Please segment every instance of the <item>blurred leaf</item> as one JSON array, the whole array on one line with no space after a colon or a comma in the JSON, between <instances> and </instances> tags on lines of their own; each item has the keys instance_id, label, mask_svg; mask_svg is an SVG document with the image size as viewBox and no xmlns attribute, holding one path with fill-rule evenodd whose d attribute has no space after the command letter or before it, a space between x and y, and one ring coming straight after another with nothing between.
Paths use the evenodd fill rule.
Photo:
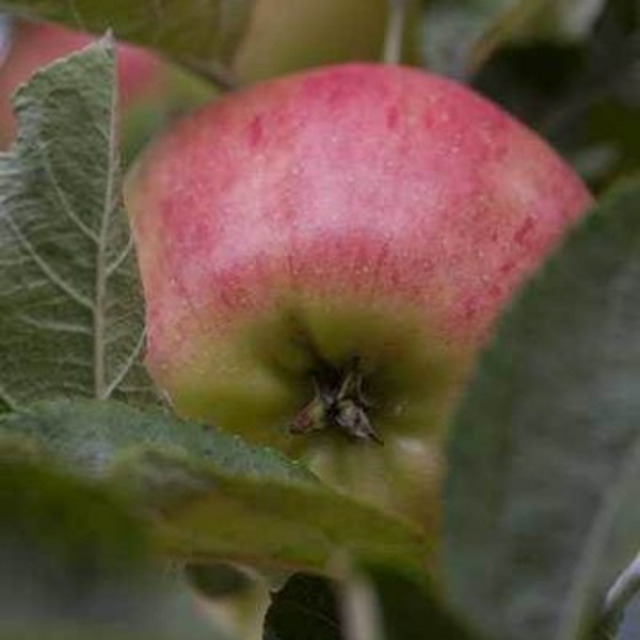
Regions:
<instances>
[{"instance_id":1,"label":"blurred leaf","mask_svg":"<svg viewBox=\"0 0 640 640\"><path fill-rule=\"evenodd\" d=\"M116 397L138 403L158 402L139 357L143 342L143 312L132 242L121 202L114 95L114 55L112 43L107 39L42 71L16 93L15 102L20 128L17 142L9 153L0 153L0 389L0 401L9 409L34 400L59 396Z\"/></svg>"},{"instance_id":2,"label":"blurred leaf","mask_svg":"<svg viewBox=\"0 0 640 640\"><path fill-rule=\"evenodd\" d=\"M310 472L273 451L244 443L241 439L194 423L173 419L158 411L145 413L119 403L81 400L42 403L0 418L0 437L29 444L32 450L56 461L61 468L87 478L106 480L125 490L152 522L155 538L170 554L191 561L235 560L250 565L290 566L324 571L332 555L343 548L365 557L380 558L423 569L430 550L421 531L406 523L323 486Z\"/></svg>"},{"instance_id":3,"label":"blurred leaf","mask_svg":"<svg viewBox=\"0 0 640 640\"><path fill-rule=\"evenodd\" d=\"M590 86L596 87L585 114L585 144L590 147L607 145L616 155L608 174L602 175L599 184L607 184L617 174L624 174L640 167L640 5L634 0L618 0L610 3L599 22L589 52L589 70ZM564 126L562 122L555 126Z\"/></svg>"},{"instance_id":4,"label":"blurred leaf","mask_svg":"<svg viewBox=\"0 0 640 640\"><path fill-rule=\"evenodd\" d=\"M427 637L442 640L470 640L471 636L454 618L434 595L433 588L427 585L424 579L418 579L408 573L399 571L397 567L386 565L369 565L366 570L376 592L384 623L384 640L422 640Z\"/></svg>"},{"instance_id":5,"label":"blurred leaf","mask_svg":"<svg viewBox=\"0 0 640 640\"><path fill-rule=\"evenodd\" d=\"M530 16L532 2L538 6L542 0L440 0L435 0L427 5L423 23L423 58L427 67L432 71L458 79L467 79L503 41L507 40L513 31L515 25L519 25Z\"/></svg>"},{"instance_id":6,"label":"blurred leaf","mask_svg":"<svg viewBox=\"0 0 640 640\"><path fill-rule=\"evenodd\" d=\"M450 473L446 482L444 517L444 571L450 599L482 632L496 639L570 638L594 616L594 601L627 562L629 539L640 545L636 514L615 511L618 503L640 499L640 483L633 481L634 467L629 452L640 445L640 345L637 329L640 324L640 181L619 187L571 234L562 248L527 286L503 320L492 345L483 356L479 369L454 423L448 452Z\"/></svg>"},{"instance_id":7,"label":"blurred leaf","mask_svg":"<svg viewBox=\"0 0 640 640\"><path fill-rule=\"evenodd\" d=\"M575 70L560 101L548 106L539 126L542 132L556 144L571 145L571 157L582 160L595 152L608 153L608 163L587 172L578 164L584 175L599 187L606 185L617 175L636 169L640 166L640 5L634 0L610 0L598 21L594 33L585 50L583 67Z\"/></svg>"},{"instance_id":8,"label":"blurred leaf","mask_svg":"<svg viewBox=\"0 0 640 640\"><path fill-rule=\"evenodd\" d=\"M480 69L493 53L506 43L525 40L562 42L581 40L588 36L605 0L434 0L428 4L425 14L423 30L423 57L427 67L434 71L459 79L467 79Z\"/></svg>"},{"instance_id":9,"label":"blurred leaf","mask_svg":"<svg viewBox=\"0 0 640 640\"><path fill-rule=\"evenodd\" d=\"M535 129L572 162L574 166L595 190L601 190L616 178L640 166L640 4L635 0L609 0L598 18L589 39L579 45L563 46L538 43L533 46L507 47L498 52L474 79L474 86Z\"/></svg>"},{"instance_id":10,"label":"blurred leaf","mask_svg":"<svg viewBox=\"0 0 640 640\"><path fill-rule=\"evenodd\" d=\"M619 636L619 640L636 640L640 635L640 594L638 594L630 603L625 613Z\"/></svg>"},{"instance_id":11,"label":"blurred leaf","mask_svg":"<svg viewBox=\"0 0 640 640\"><path fill-rule=\"evenodd\" d=\"M640 546L640 448L640 435L633 448L625 457L621 465L620 480L610 491L585 548L584 559L578 570L564 616L562 629L559 636L563 640L575 640L584 637L586 632L594 626L616 630L623 613L617 607L624 607L631 594L618 603L607 602L609 608L603 625L599 624L599 614L602 608L605 592L616 576L616 571L625 566L636 554Z\"/></svg>"},{"instance_id":12,"label":"blurred leaf","mask_svg":"<svg viewBox=\"0 0 640 640\"><path fill-rule=\"evenodd\" d=\"M196 615L191 596L177 582L171 573L154 566L147 552L146 535L140 523L132 517L117 498L96 486L89 486L75 478L38 464L34 460L14 458L11 450L4 446L0 448L0 469L2 473L0 494L0 639L106 638L211 639L223 640L214 628Z\"/></svg>"},{"instance_id":13,"label":"blurred leaf","mask_svg":"<svg viewBox=\"0 0 640 640\"><path fill-rule=\"evenodd\" d=\"M109 29L113 30L117 38L153 48L186 64L212 74L220 71L220 66L230 62L251 16L254 0L182 0L178 2L170 0L138 0L132 3L128 0L73 0L0 0L0 9L15 12L22 16L63 23L70 27L102 34Z\"/></svg>"},{"instance_id":14,"label":"blurred leaf","mask_svg":"<svg viewBox=\"0 0 640 640\"><path fill-rule=\"evenodd\" d=\"M265 620L265 625L268 630L267 638L273 636L279 640L346 640L346 635L342 629L340 603L338 598L339 588L333 581L322 577L296 573L281 590L272 595L272 601Z\"/></svg>"},{"instance_id":15,"label":"blurred leaf","mask_svg":"<svg viewBox=\"0 0 640 640\"><path fill-rule=\"evenodd\" d=\"M0 554L4 555L5 547L14 538L12 545L28 546L35 554L38 548L42 556L63 567L70 577L73 572L79 580L101 570L109 570L119 573L129 569L131 565L146 555L146 538L142 527L116 498L97 487L84 484L77 479L38 465L35 457L16 458L12 449L0 442L0 467L2 471L2 482L0 489ZM3 568L9 570L14 565L3 563Z\"/></svg>"},{"instance_id":16,"label":"blurred leaf","mask_svg":"<svg viewBox=\"0 0 640 640\"><path fill-rule=\"evenodd\" d=\"M625 482L613 498L610 520L617 518L610 530L602 526L599 537L594 536L593 546L595 550L593 555L594 561L585 565L584 572L586 579L582 581L588 587L578 592L573 617L568 616L569 626L580 622L581 611L588 605L591 594L588 590L590 583L595 583L601 573L607 570L606 562L611 562L616 566L620 563L617 557L610 558L611 550L625 560L636 552L638 547L637 541L640 528L640 512L637 508L637 489L631 489L634 482L636 487L640 484L640 447L636 447L635 455L630 456L631 463L628 467ZM627 613L632 612L634 599L640 594L640 551L635 558L616 579L608 591L602 607L602 613L596 625L596 632L601 635L613 637L624 630L623 626Z\"/></svg>"},{"instance_id":17,"label":"blurred leaf","mask_svg":"<svg viewBox=\"0 0 640 640\"><path fill-rule=\"evenodd\" d=\"M517 33L517 40L521 42L528 40L538 41L542 40L563 43L577 42L588 37L599 14L608 0L545 0L531 20L527 21Z\"/></svg>"},{"instance_id":18,"label":"blurred leaf","mask_svg":"<svg viewBox=\"0 0 640 640\"><path fill-rule=\"evenodd\" d=\"M120 481L135 490L138 502L151 509L158 540L170 555L192 561L232 560L249 565L330 572L330 562L337 553L346 551L356 557L383 560L416 570L425 570L431 550L424 534L414 525L320 484L286 482L277 479L230 476L157 451L143 453L120 466Z\"/></svg>"},{"instance_id":19,"label":"blurred leaf","mask_svg":"<svg viewBox=\"0 0 640 640\"><path fill-rule=\"evenodd\" d=\"M369 625L373 624L378 637L388 640L422 640L426 638L437 638L441 640L468 640L472 637L461 627L434 596L432 585L428 585L425 576L414 576L393 565L366 564L358 571L359 581L364 582L372 597L370 604L374 607L373 620L368 621ZM284 588L272 596L272 604L265 621L266 628L277 640L332 640L351 639L349 624L344 621L350 610L346 605L353 587L348 575L339 581L298 573L290 579ZM360 611L360 616L367 611Z\"/></svg>"},{"instance_id":20,"label":"blurred leaf","mask_svg":"<svg viewBox=\"0 0 640 640\"><path fill-rule=\"evenodd\" d=\"M255 584L255 578L236 566L228 563L213 563L209 564L193 564L185 566L185 574L191 586L197 590L199 594L206 598L213 600L237 596L245 593L253 588Z\"/></svg>"}]
</instances>

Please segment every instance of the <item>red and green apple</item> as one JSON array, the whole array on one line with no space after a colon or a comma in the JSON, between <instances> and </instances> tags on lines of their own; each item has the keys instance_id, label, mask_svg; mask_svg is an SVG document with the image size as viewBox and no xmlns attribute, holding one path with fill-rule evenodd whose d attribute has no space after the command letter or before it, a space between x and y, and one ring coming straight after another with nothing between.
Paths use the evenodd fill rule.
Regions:
<instances>
[{"instance_id":1,"label":"red and green apple","mask_svg":"<svg viewBox=\"0 0 640 640\"><path fill-rule=\"evenodd\" d=\"M373 64L349 64L323 68L273 80L233 93L181 121L147 150L128 181L126 198L134 229L146 301L147 367L180 414L213 423L291 452L337 450L355 452L360 466L368 456L384 456L408 435L422 439L440 431L480 347L487 342L497 316L524 278L531 274L590 202L590 195L576 174L542 139L492 103L459 84L414 69Z\"/></svg>"}]
</instances>

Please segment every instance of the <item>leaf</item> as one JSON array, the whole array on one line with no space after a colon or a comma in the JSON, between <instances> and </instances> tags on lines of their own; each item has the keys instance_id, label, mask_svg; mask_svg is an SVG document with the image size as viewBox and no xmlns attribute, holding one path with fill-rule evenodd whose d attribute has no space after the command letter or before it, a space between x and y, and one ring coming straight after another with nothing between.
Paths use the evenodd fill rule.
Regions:
<instances>
[{"instance_id":1,"label":"leaf","mask_svg":"<svg viewBox=\"0 0 640 640\"><path fill-rule=\"evenodd\" d=\"M107 39L38 73L16 93L15 106L20 125L18 141L9 153L0 153L0 363L0 398L6 408L16 408L29 401L60 396L115 397L142 404L157 402L156 395L139 358L143 343L143 310L132 242L121 201L114 86L114 55L112 43Z\"/></svg>"},{"instance_id":2,"label":"leaf","mask_svg":"<svg viewBox=\"0 0 640 640\"><path fill-rule=\"evenodd\" d=\"M423 30L423 56L427 66L437 72L461 79L467 79L476 72L499 47L511 41L536 40L569 41L580 40L587 37L599 12L605 4L605 0L456 0L437 0L428 4L425 14Z\"/></svg>"},{"instance_id":3,"label":"leaf","mask_svg":"<svg viewBox=\"0 0 640 640\"><path fill-rule=\"evenodd\" d=\"M619 637L619 640L635 640L639 637L640 631L640 597L636 596L632 602L628 606Z\"/></svg>"},{"instance_id":4,"label":"leaf","mask_svg":"<svg viewBox=\"0 0 640 640\"><path fill-rule=\"evenodd\" d=\"M431 553L430 546L423 532L414 525L320 484L284 482L278 479L229 476L157 451L143 453L120 468L120 480L137 489L137 501L151 509L159 543L171 555L189 561L207 562L229 560L249 565L331 573L331 561L337 554L346 552L358 558L376 559L424 571Z\"/></svg>"},{"instance_id":5,"label":"leaf","mask_svg":"<svg viewBox=\"0 0 640 640\"><path fill-rule=\"evenodd\" d=\"M145 413L119 403L82 400L39 403L30 408L0 417L0 438L30 444L30 450L57 462L59 467L93 481L102 481L123 491L150 520L156 540L169 555L193 562L232 560L251 565L271 565L325 571L332 555L344 549L365 557L379 558L422 569L430 552L422 532L413 526L323 486L308 470L273 451L244 443L241 439L198 424L171 418L158 411Z\"/></svg>"},{"instance_id":6,"label":"leaf","mask_svg":"<svg viewBox=\"0 0 640 640\"><path fill-rule=\"evenodd\" d=\"M423 58L427 67L439 73L459 79L467 79L502 41L506 40L511 30L513 21L518 24L527 19L531 10L531 2L527 0L455 0L451 2L444 0L438 0L429 4L425 10L423 26ZM490 45L485 43L489 33L493 34ZM478 49L482 49L482 60L479 59ZM533 0L534 4L539 4L540 0Z\"/></svg>"},{"instance_id":7,"label":"leaf","mask_svg":"<svg viewBox=\"0 0 640 640\"><path fill-rule=\"evenodd\" d=\"M579 45L562 45L540 42L501 48L474 78L474 86L483 94L497 101L503 108L528 124L572 162L574 167L596 192L613 183L615 179L635 170L640 164L640 120L637 116L640 105L640 83L637 76L637 62L640 58L640 13L637 0L617 0L607 3L594 25L590 37Z\"/></svg>"},{"instance_id":8,"label":"leaf","mask_svg":"<svg viewBox=\"0 0 640 640\"><path fill-rule=\"evenodd\" d=\"M178 638L223 640L223 636L194 611L192 596L182 586L173 573L155 565L148 554L147 537L141 525L126 509L119 499L98 487L92 486L28 459L17 460L6 447L1 447L0 528L0 613L2 638L39 639L95 638L116 639L150 638L170 640Z\"/></svg>"},{"instance_id":9,"label":"leaf","mask_svg":"<svg viewBox=\"0 0 640 640\"><path fill-rule=\"evenodd\" d=\"M442 640L470 640L470 636L453 618L434 594L434 588L424 576L413 575L394 565L365 564L355 571L347 570L340 581L304 574L294 574L283 589L272 595L272 603L265 620L266 640L272 636L278 640L336 640L361 638L371 640L373 636L387 640L422 640L427 637ZM356 635L353 630L366 628L370 631ZM357 622L353 618L368 618Z\"/></svg>"},{"instance_id":10,"label":"leaf","mask_svg":"<svg viewBox=\"0 0 640 640\"><path fill-rule=\"evenodd\" d=\"M171 0L138 0L132 3L128 0L32 0L0 0L0 9L16 12L20 15L49 21L60 22L70 27L101 34L111 28L117 38L153 48L186 64L213 72L220 66L230 63L253 10L254 0L182 0L178 2Z\"/></svg>"},{"instance_id":11,"label":"leaf","mask_svg":"<svg viewBox=\"0 0 640 640\"><path fill-rule=\"evenodd\" d=\"M3 438L31 444L31 451L38 452L64 470L87 479L104 479L120 464L127 468L131 458L148 454L164 454L179 461L187 460L192 464L210 465L216 470L229 475L260 479L270 479L291 482L316 483L316 479L305 467L288 461L283 455L272 450L247 444L240 438L203 425L174 418L158 410L143 411L121 403L77 399L39 402L19 411L0 416L0 443Z\"/></svg>"},{"instance_id":12,"label":"leaf","mask_svg":"<svg viewBox=\"0 0 640 640\"><path fill-rule=\"evenodd\" d=\"M216 600L234 597L240 597L255 588L256 578L248 574L247 571L228 563L209 563L211 564L188 565L184 566L185 574L191 587L195 589L201 596L209 600Z\"/></svg>"},{"instance_id":13,"label":"leaf","mask_svg":"<svg viewBox=\"0 0 640 640\"><path fill-rule=\"evenodd\" d=\"M600 18L588 49L588 76L582 84L587 89L572 97L574 108L565 109L548 123L556 128L549 127L549 133L558 139L560 131L582 116L585 122L584 126L587 148L607 149L611 158L608 175L603 176L610 179L612 174L623 175L637 169L640 164L640 122L637 116L640 109L640 85L638 72L640 56L640 8L635 0L619 0L609 3Z\"/></svg>"},{"instance_id":14,"label":"leaf","mask_svg":"<svg viewBox=\"0 0 640 640\"><path fill-rule=\"evenodd\" d=\"M584 559L579 568L568 601L559 638L570 640L584 637L585 631L599 622L598 614L602 607L603 595L616 577L616 572L635 556L640 546L640 512L638 508L640 497L640 436L629 454L626 455L621 465L620 481L610 491L585 548ZM609 611L603 626L616 627L619 622L617 614L622 613L613 609ZM626 604L626 599L622 598L622 605Z\"/></svg>"},{"instance_id":15,"label":"leaf","mask_svg":"<svg viewBox=\"0 0 640 640\"><path fill-rule=\"evenodd\" d=\"M471 636L458 624L436 596L431 585L427 585L424 577L413 576L408 573L400 571L397 567L380 565L368 565L365 569L377 596L383 620L385 640L422 640L427 637L442 640L470 640Z\"/></svg>"},{"instance_id":16,"label":"leaf","mask_svg":"<svg viewBox=\"0 0 640 640\"><path fill-rule=\"evenodd\" d=\"M606 0L545 0L531 20L527 21L517 33L517 41L522 42L531 40L552 42L565 44L578 42L588 37L596 20L606 4Z\"/></svg>"},{"instance_id":17,"label":"leaf","mask_svg":"<svg viewBox=\"0 0 640 640\"><path fill-rule=\"evenodd\" d=\"M515 640L572 638L593 614L594 595L603 596L602 562L610 579L621 569L628 542L609 547L604 541L638 520L627 512L612 515L611 509L627 490L638 502L640 483L632 484L629 452L640 445L640 342L637 329L640 324L640 182L636 180L614 190L570 235L562 248L527 286L500 323L495 340L481 360L477 374L454 421L448 450L449 472L445 489L443 570L449 598L470 621L490 638ZM640 545L640 531L629 533Z\"/></svg>"},{"instance_id":18,"label":"leaf","mask_svg":"<svg viewBox=\"0 0 640 640\"><path fill-rule=\"evenodd\" d=\"M98 573L120 575L134 567L140 568L146 557L146 537L140 524L126 509L121 500L99 488L82 483L77 479L40 465L34 457L19 457L3 442L0 446L0 467L2 471L2 484L0 488L0 554L6 559L7 548L28 548L34 557L48 557L41 575L49 571L64 572L67 589L80 588L85 575ZM9 573L19 565L2 563Z\"/></svg>"}]
</instances>

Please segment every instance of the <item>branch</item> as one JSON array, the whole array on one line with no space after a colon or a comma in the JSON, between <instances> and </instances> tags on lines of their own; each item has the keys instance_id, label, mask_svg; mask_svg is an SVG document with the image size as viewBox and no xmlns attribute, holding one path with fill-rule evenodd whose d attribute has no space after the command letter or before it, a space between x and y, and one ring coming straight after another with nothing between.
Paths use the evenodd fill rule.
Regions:
<instances>
[{"instance_id":1,"label":"branch","mask_svg":"<svg viewBox=\"0 0 640 640\"><path fill-rule=\"evenodd\" d=\"M389 13L385 38L383 54L383 61L387 64L399 64L402 56L402 48L408 4L407 0L388 0Z\"/></svg>"}]
</instances>

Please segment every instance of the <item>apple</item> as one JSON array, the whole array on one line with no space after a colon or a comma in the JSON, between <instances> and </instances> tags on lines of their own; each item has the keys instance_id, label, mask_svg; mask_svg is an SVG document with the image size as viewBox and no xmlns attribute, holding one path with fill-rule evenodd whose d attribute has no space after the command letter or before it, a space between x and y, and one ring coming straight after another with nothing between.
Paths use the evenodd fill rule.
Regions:
<instances>
[{"instance_id":1,"label":"apple","mask_svg":"<svg viewBox=\"0 0 640 640\"><path fill-rule=\"evenodd\" d=\"M13 25L7 40L8 44L4 58L0 63L0 148L6 147L14 135L15 125L10 99L11 94L40 67L87 46L94 41L95 36L86 33L69 30L47 23L36 23L17 21ZM144 49L124 44L118 44L118 74L120 97L120 103L125 109L143 96L152 94L157 87L160 63L158 59Z\"/></svg>"},{"instance_id":2,"label":"apple","mask_svg":"<svg viewBox=\"0 0 640 640\"><path fill-rule=\"evenodd\" d=\"M387 456L413 458L422 469L438 464L423 443L441 428L479 349L487 341L496 317L524 278L535 269L590 202L590 195L576 174L542 139L484 98L454 82L407 67L347 63L260 83L232 94L187 117L148 148L127 180L125 196L134 231L146 303L147 344L146 365L180 414L216 424L292 453L331 452L325 470L350 455L356 477L374 478L380 461ZM398 480L395 470L386 486ZM369 464L374 472L359 473Z\"/></svg>"}]
</instances>

